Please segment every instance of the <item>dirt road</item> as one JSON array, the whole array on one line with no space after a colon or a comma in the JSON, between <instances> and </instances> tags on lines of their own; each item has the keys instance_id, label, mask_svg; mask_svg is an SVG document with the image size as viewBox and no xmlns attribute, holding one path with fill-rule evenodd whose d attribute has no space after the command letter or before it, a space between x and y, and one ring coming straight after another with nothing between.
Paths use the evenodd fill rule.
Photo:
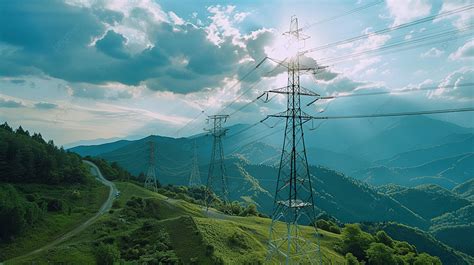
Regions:
<instances>
[{"instance_id":1,"label":"dirt road","mask_svg":"<svg viewBox=\"0 0 474 265\"><path fill-rule=\"evenodd\" d=\"M56 246L59 244L81 232L95 221L102 215L106 213L111 209L113 201L118 193L118 189L116 188L115 184L105 179L97 166L93 163L89 161L83 160L83 162L91 166L91 173L96 176L96 179L102 183L110 188L108 197L99 210L95 215L84 222L72 230L71 230L48 244L26 254L5 262L7 265L10 261L12 262L18 259L27 257L38 253Z\"/></svg>"}]
</instances>

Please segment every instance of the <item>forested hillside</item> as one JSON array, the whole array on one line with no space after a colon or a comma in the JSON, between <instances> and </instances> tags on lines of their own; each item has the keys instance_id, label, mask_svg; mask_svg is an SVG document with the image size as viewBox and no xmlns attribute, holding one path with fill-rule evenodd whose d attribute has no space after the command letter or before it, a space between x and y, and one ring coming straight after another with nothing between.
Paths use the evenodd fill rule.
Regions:
<instances>
[{"instance_id":1,"label":"forested hillside","mask_svg":"<svg viewBox=\"0 0 474 265\"><path fill-rule=\"evenodd\" d=\"M39 133L31 134L20 126L18 129L14 130L5 122L0 128L0 182L19 183L39 183L50 184L73 183L79 183L84 182L88 173L86 168L81 161L81 157L74 153L67 152L62 148L55 146L52 140L46 142Z\"/></svg>"},{"instance_id":2,"label":"forested hillside","mask_svg":"<svg viewBox=\"0 0 474 265\"><path fill-rule=\"evenodd\" d=\"M54 145L53 141L46 142L38 132L32 134L20 127L14 131L7 123L0 125L0 260L34 249L49 242L95 213L103 202L107 194L107 189L93 180L88 169L77 154L68 152Z\"/></svg>"}]
</instances>

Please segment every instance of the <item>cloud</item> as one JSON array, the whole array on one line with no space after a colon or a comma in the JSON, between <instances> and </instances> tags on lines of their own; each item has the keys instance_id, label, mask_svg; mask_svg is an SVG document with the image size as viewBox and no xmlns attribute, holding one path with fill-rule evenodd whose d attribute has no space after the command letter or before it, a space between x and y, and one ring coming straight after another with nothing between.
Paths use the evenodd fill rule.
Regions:
<instances>
[{"instance_id":1,"label":"cloud","mask_svg":"<svg viewBox=\"0 0 474 265\"><path fill-rule=\"evenodd\" d=\"M318 83L321 87L326 93L328 95L330 95L342 93L349 92L353 91L362 86L367 85L367 83L365 82L361 82L353 80L348 77L343 75L340 75L335 78L329 81L319 81Z\"/></svg>"},{"instance_id":2,"label":"cloud","mask_svg":"<svg viewBox=\"0 0 474 265\"><path fill-rule=\"evenodd\" d=\"M469 24L465 23L473 20L474 16L474 12L470 10L465 10L452 15L442 17L433 21L436 22L447 20L451 21L454 26L460 29L465 27ZM468 5L472 4L472 0L444 0L441 8L439 13L444 13L452 10L457 9L468 6Z\"/></svg>"},{"instance_id":3,"label":"cloud","mask_svg":"<svg viewBox=\"0 0 474 265\"><path fill-rule=\"evenodd\" d=\"M363 51L376 49L384 45L387 41L391 39L391 36L387 34L374 34L376 35L371 35L367 38L362 41L358 42L359 43L353 46L355 52L363 52ZM364 34L368 34L372 32L374 30L370 27L365 29L361 32Z\"/></svg>"},{"instance_id":4,"label":"cloud","mask_svg":"<svg viewBox=\"0 0 474 265\"><path fill-rule=\"evenodd\" d=\"M464 45L457 49L457 51L449 55L449 59L454 60L455 60L474 59L474 39L472 39L465 43Z\"/></svg>"},{"instance_id":5,"label":"cloud","mask_svg":"<svg viewBox=\"0 0 474 265\"><path fill-rule=\"evenodd\" d=\"M85 83L72 83L66 87L67 90L70 95L75 97L88 99L101 100L101 99L110 100L130 99L139 95L143 89L143 87L137 86L129 86L118 83L108 83L101 85L96 85Z\"/></svg>"},{"instance_id":6,"label":"cloud","mask_svg":"<svg viewBox=\"0 0 474 265\"><path fill-rule=\"evenodd\" d=\"M425 58L433 58L440 57L443 53L444 55L444 51L438 49L434 47L429 50L421 54L420 53L420 57Z\"/></svg>"},{"instance_id":7,"label":"cloud","mask_svg":"<svg viewBox=\"0 0 474 265\"><path fill-rule=\"evenodd\" d=\"M181 25L185 24L185 21L173 12L171 11L169 12L168 13L168 14L173 23L177 25Z\"/></svg>"},{"instance_id":8,"label":"cloud","mask_svg":"<svg viewBox=\"0 0 474 265\"><path fill-rule=\"evenodd\" d=\"M21 108L26 106L20 101L17 101L1 98L0 99L0 108Z\"/></svg>"},{"instance_id":9,"label":"cloud","mask_svg":"<svg viewBox=\"0 0 474 265\"><path fill-rule=\"evenodd\" d=\"M128 58L129 56L125 48L126 38L122 35L117 33L112 30L106 32L103 38L102 38L95 43L95 47L99 50L108 55L115 58L122 59Z\"/></svg>"},{"instance_id":10,"label":"cloud","mask_svg":"<svg viewBox=\"0 0 474 265\"><path fill-rule=\"evenodd\" d=\"M397 25L412 21L418 18L429 15L432 7L428 0L387 0L386 2L390 15L393 19L393 26Z\"/></svg>"},{"instance_id":11,"label":"cloud","mask_svg":"<svg viewBox=\"0 0 474 265\"><path fill-rule=\"evenodd\" d=\"M457 99L458 100L474 100L474 95L472 85L467 87L461 85L474 84L474 68L463 68L458 70L451 73L439 83L439 88L428 93L428 97L431 98Z\"/></svg>"},{"instance_id":12,"label":"cloud","mask_svg":"<svg viewBox=\"0 0 474 265\"><path fill-rule=\"evenodd\" d=\"M2 56L0 63L0 75L13 76L32 74L40 74L64 80L71 83L73 87L72 95L80 97L107 98L103 91L76 85L83 83L98 85L114 82L130 86L139 86L144 85L154 91L171 91L184 94L211 88L221 85L223 79L236 73L240 76L254 63L265 56L264 47L269 45L273 34L270 30L258 29L247 34L242 33L237 26L248 14L237 11L235 6L209 6L209 25L197 26L184 20L172 12L164 12L158 4L151 0L123 1L98 1L70 0L65 3L58 0L40 4L28 1L20 4L12 0L7 0L0 3L0 23L7 26L0 27L0 42L17 52L9 52ZM45 13L57 14L46 20L42 18Z\"/></svg>"},{"instance_id":13,"label":"cloud","mask_svg":"<svg viewBox=\"0 0 474 265\"><path fill-rule=\"evenodd\" d=\"M35 108L45 110L55 109L59 106L57 104L44 102L39 102L35 104Z\"/></svg>"}]
</instances>

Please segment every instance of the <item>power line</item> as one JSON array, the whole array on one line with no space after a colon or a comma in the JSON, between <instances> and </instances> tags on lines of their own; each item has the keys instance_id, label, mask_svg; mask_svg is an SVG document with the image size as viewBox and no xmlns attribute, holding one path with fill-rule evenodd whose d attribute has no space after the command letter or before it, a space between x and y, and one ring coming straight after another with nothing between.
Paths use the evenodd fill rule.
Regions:
<instances>
[{"instance_id":1,"label":"power line","mask_svg":"<svg viewBox=\"0 0 474 265\"><path fill-rule=\"evenodd\" d=\"M341 98L350 97L374 96L378 95L395 94L411 93L413 92L428 91L435 90L443 88L466 87L474 86L474 83L467 83L463 84L459 84L449 85L437 86L425 87L416 89L416 88L411 89L409 88L396 90L386 91L381 91L365 93L355 93L338 95L330 96L324 96L318 97L314 100L307 104L307 106L311 105L312 104L318 100L325 100Z\"/></svg>"},{"instance_id":2,"label":"power line","mask_svg":"<svg viewBox=\"0 0 474 265\"><path fill-rule=\"evenodd\" d=\"M336 57L329 57L320 59L319 62L326 64L334 64L353 59L361 56L386 50L388 49L397 48L401 46L409 44L422 43L422 44L412 46L407 48L415 48L421 47L427 45L431 45L440 42L451 41L458 38L451 37L459 33L468 32L473 29L474 26L471 24L460 29L448 30L429 35L407 40L402 41L394 43L371 49L367 49L359 52L349 54ZM421 42L433 40L431 39L441 39L434 42L425 43ZM397 51L405 50L406 48ZM462 35L459 37L463 37ZM445 37L445 39L441 38Z\"/></svg>"},{"instance_id":3,"label":"power line","mask_svg":"<svg viewBox=\"0 0 474 265\"><path fill-rule=\"evenodd\" d=\"M230 151L230 155L234 154L236 152L240 149L242 149L248 146L258 142L266 138L274 135L279 132L280 132L285 128L283 127L279 129L272 132L272 133L264 135L265 136L260 137L249 142L236 148L231 152ZM266 131L261 131L264 132Z\"/></svg>"},{"instance_id":4,"label":"power line","mask_svg":"<svg viewBox=\"0 0 474 265\"><path fill-rule=\"evenodd\" d=\"M430 16L420 19L390 27L361 35L344 40L334 42L317 47L313 48L300 52L300 55L304 55L304 54L322 50L341 45L346 44L374 36L413 26L440 18L448 16L462 12L468 11L474 8L474 5L471 4L466 6Z\"/></svg>"},{"instance_id":5,"label":"power line","mask_svg":"<svg viewBox=\"0 0 474 265\"><path fill-rule=\"evenodd\" d=\"M233 85L229 88L229 90L233 89L238 84L244 80L258 68L269 58L267 57L265 57L260 61L246 74ZM250 91L253 87L251 86L224 107L218 112L221 113L228 108L238 100L244 95Z\"/></svg>"},{"instance_id":6,"label":"power line","mask_svg":"<svg viewBox=\"0 0 474 265\"><path fill-rule=\"evenodd\" d=\"M306 122L313 119L319 120L342 119L366 118L387 117L409 116L420 115L451 113L470 112L474 111L474 107L470 107L466 108L458 108L450 109L432 110L423 111L401 112L390 113L374 114L351 115L331 116L319 116L321 117L314 116L304 120Z\"/></svg>"},{"instance_id":7,"label":"power line","mask_svg":"<svg viewBox=\"0 0 474 265\"><path fill-rule=\"evenodd\" d=\"M359 12L369 8L377 5L384 2L385 1L376 1L360 7L358 7L353 9L337 15L320 20L301 27L301 30L304 30L309 28L315 25L322 24L345 16Z\"/></svg>"},{"instance_id":8,"label":"power line","mask_svg":"<svg viewBox=\"0 0 474 265\"><path fill-rule=\"evenodd\" d=\"M230 135L226 137L228 139L240 134L251 129L252 128L260 124L260 121L259 121L255 123L250 125L247 127L241 130L236 133Z\"/></svg>"},{"instance_id":9,"label":"power line","mask_svg":"<svg viewBox=\"0 0 474 265\"><path fill-rule=\"evenodd\" d=\"M235 88L235 87L246 79L258 68L266 61L267 57L265 57L261 60L245 74L234 83L229 89L231 89ZM201 110L201 111L196 117L192 119L188 122L182 127L177 130L177 134L192 123L193 122L197 120L201 115L207 112L208 108L207 109ZM241 98L244 94L248 92L249 88L247 90L232 101L222 110L224 110L234 103L236 101Z\"/></svg>"},{"instance_id":10,"label":"power line","mask_svg":"<svg viewBox=\"0 0 474 265\"><path fill-rule=\"evenodd\" d=\"M182 130L188 126L193 122L198 119L201 115L205 113L204 109L203 111L202 109L201 112L194 118L189 121L183 126L176 131L176 134L179 135L179 134Z\"/></svg>"}]
</instances>

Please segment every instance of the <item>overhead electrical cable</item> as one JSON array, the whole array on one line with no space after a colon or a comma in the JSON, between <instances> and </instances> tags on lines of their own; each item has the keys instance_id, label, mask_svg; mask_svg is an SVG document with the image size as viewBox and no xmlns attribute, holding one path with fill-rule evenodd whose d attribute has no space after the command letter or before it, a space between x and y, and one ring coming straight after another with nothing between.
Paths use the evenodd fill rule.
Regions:
<instances>
[{"instance_id":1,"label":"overhead electrical cable","mask_svg":"<svg viewBox=\"0 0 474 265\"><path fill-rule=\"evenodd\" d=\"M337 15L320 20L301 27L301 30L304 30L309 28L313 26L329 22L345 16L353 14L364 10L382 3L385 1L376 1L371 3L370 3L353 9Z\"/></svg>"},{"instance_id":2,"label":"overhead electrical cable","mask_svg":"<svg viewBox=\"0 0 474 265\"><path fill-rule=\"evenodd\" d=\"M423 111L401 112L389 113L373 114L351 115L329 116L313 116L305 120L305 122L312 119L319 120L342 119L349 119L366 118L389 117L409 116L420 115L440 114L447 113L451 113L470 112L474 111L474 107L469 107L467 108L457 108L449 109L431 110Z\"/></svg>"},{"instance_id":3,"label":"overhead electrical cable","mask_svg":"<svg viewBox=\"0 0 474 265\"><path fill-rule=\"evenodd\" d=\"M341 45L346 44L374 36L382 34L409 27L444 17L453 15L462 12L471 11L474 7L473 3L459 8L448 11L443 12L438 14L426 17L420 19L390 27L371 32L361 35L347 39L330 43L317 47L308 49L300 52L300 55L304 55L304 54L322 50Z\"/></svg>"},{"instance_id":4,"label":"overhead electrical cable","mask_svg":"<svg viewBox=\"0 0 474 265\"><path fill-rule=\"evenodd\" d=\"M410 88L398 89L387 91L380 91L364 93L354 93L337 95L329 96L322 96L318 97L314 100L307 104L307 106L311 105L318 100L327 100L340 98L353 97L374 96L379 95L394 94L415 93L413 92L429 91L446 88L462 88L474 86L474 83L465 83L463 84L443 85L439 86L435 86L416 88Z\"/></svg>"}]
</instances>

